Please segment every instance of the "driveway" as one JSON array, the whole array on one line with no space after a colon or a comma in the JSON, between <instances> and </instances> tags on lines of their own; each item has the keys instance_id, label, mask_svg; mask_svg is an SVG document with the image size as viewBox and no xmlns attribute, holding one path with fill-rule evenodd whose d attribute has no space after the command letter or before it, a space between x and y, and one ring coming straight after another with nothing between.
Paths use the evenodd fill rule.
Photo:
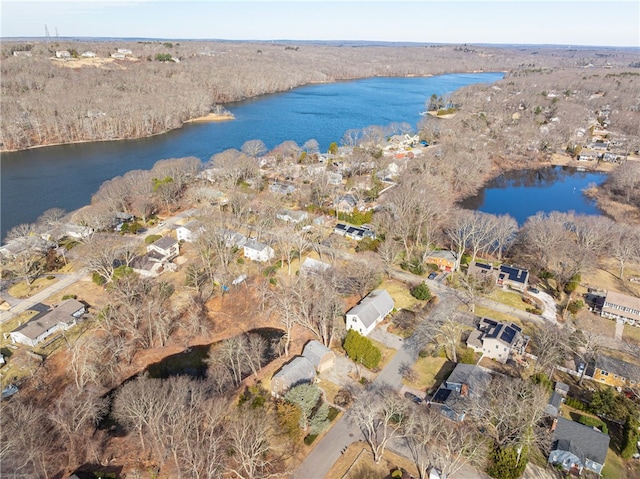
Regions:
<instances>
[{"instance_id":1,"label":"driveway","mask_svg":"<svg viewBox=\"0 0 640 479\"><path fill-rule=\"evenodd\" d=\"M560 326L557 320L556 307L556 303L553 297L547 293L542 291L535 293L529 291L526 293L530 295L541 301L543 305L543 312L541 316L547 321L555 325L556 326Z\"/></svg>"}]
</instances>

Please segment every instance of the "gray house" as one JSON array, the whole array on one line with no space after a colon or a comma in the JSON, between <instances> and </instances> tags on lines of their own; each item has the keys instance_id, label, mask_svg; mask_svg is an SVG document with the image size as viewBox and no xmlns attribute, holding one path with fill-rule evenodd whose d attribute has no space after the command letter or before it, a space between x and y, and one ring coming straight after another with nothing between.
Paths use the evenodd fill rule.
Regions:
<instances>
[{"instance_id":1,"label":"gray house","mask_svg":"<svg viewBox=\"0 0 640 479\"><path fill-rule=\"evenodd\" d=\"M481 396L487 388L491 380L491 375L480 367L473 365L458 363L446 381L442 383L430 401L431 405L440 409L440 412L453 421L459 422L463 420L467 411L472 407L472 400Z\"/></svg>"},{"instance_id":2,"label":"gray house","mask_svg":"<svg viewBox=\"0 0 640 479\"><path fill-rule=\"evenodd\" d=\"M334 366L336 357L334 352L317 340L311 340L304 346L302 356L309 361L309 362L319 374L329 369Z\"/></svg>"},{"instance_id":3,"label":"gray house","mask_svg":"<svg viewBox=\"0 0 640 479\"><path fill-rule=\"evenodd\" d=\"M313 383L316 377L316 371L314 367L308 359L302 356L297 356L289 362L282 366L273 376L271 380L271 394L275 397L280 397L286 393L289 389L300 384L309 383Z\"/></svg>"},{"instance_id":4,"label":"gray house","mask_svg":"<svg viewBox=\"0 0 640 479\"><path fill-rule=\"evenodd\" d=\"M548 463L561 465L564 470L573 474L581 474L584 468L594 472L599 475L604 465L610 440L609 435L603 433L598 430L561 417L554 421L555 428L553 431L551 452L548 459Z\"/></svg>"},{"instance_id":5,"label":"gray house","mask_svg":"<svg viewBox=\"0 0 640 479\"><path fill-rule=\"evenodd\" d=\"M394 301L386 290L382 289L378 289L373 291L368 295L359 303L346 313L346 330L353 329L359 332L362 336L366 336L394 309Z\"/></svg>"},{"instance_id":6,"label":"gray house","mask_svg":"<svg viewBox=\"0 0 640 479\"><path fill-rule=\"evenodd\" d=\"M58 331L63 331L68 329L75 325L77 321L86 311L85 305L74 299L68 299L61 303L44 314L38 315L19 327L8 335L13 343L21 343L29 346L34 347L41 343Z\"/></svg>"}]
</instances>

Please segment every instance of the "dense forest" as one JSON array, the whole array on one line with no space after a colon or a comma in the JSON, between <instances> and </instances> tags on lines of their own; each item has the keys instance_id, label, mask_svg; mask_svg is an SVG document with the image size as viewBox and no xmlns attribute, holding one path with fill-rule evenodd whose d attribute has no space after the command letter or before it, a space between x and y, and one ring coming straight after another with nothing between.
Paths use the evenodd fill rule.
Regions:
<instances>
[{"instance_id":1,"label":"dense forest","mask_svg":"<svg viewBox=\"0 0 640 479\"><path fill-rule=\"evenodd\" d=\"M449 72L504 71L519 77L530 74L545 75L560 67L569 68L578 79L585 74L575 74L575 69L588 67L625 68L634 65L635 53L631 50L603 50L530 47L507 48L445 45L414 46L220 42L92 42L66 41L61 39L55 42L34 41L29 43L4 42L1 53L1 149L6 151L59 143L145 137L180 127L185 121L208 114L220 105L264 94L287 90L305 84L377 76L435 75Z\"/></svg>"}]
</instances>

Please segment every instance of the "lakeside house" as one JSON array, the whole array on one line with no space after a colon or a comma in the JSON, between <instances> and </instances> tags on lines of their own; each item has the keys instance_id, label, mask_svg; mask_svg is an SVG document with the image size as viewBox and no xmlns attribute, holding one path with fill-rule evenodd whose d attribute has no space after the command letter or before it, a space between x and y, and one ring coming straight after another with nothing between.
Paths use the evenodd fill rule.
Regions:
<instances>
[{"instance_id":1,"label":"lakeside house","mask_svg":"<svg viewBox=\"0 0 640 479\"><path fill-rule=\"evenodd\" d=\"M307 384L315 382L317 373L321 373L333 367L335 363L335 353L329 348L325 346L317 340L311 340L304 346L302 355L294 357L292 360L285 364L272 376L271 383L271 395L277 398L282 397L290 389L295 386L302 384Z\"/></svg>"},{"instance_id":2,"label":"lakeside house","mask_svg":"<svg viewBox=\"0 0 640 479\"><path fill-rule=\"evenodd\" d=\"M455 272L456 270L458 256L455 252L448 250L439 250L431 252L425 259L425 262L437 265L440 271Z\"/></svg>"},{"instance_id":3,"label":"lakeside house","mask_svg":"<svg viewBox=\"0 0 640 479\"><path fill-rule=\"evenodd\" d=\"M528 285L529 274L528 270L516 266L503 264L497 267L489 264L476 261L468 267L468 273L480 278L492 276L494 281L498 286L505 287L522 292L525 291Z\"/></svg>"}]
</instances>

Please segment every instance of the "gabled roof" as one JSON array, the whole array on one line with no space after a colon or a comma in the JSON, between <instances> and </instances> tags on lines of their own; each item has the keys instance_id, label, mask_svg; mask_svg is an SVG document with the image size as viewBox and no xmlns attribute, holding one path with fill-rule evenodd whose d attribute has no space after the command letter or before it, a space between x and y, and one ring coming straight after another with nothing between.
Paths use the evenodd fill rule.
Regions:
<instances>
[{"instance_id":1,"label":"gabled roof","mask_svg":"<svg viewBox=\"0 0 640 479\"><path fill-rule=\"evenodd\" d=\"M574 454L582 460L587 459L602 465L605 463L610 437L598 430L558 416L556 427L552 437L553 444L552 450L568 451Z\"/></svg>"},{"instance_id":2,"label":"gabled roof","mask_svg":"<svg viewBox=\"0 0 640 479\"><path fill-rule=\"evenodd\" d=\"M438 250L432 252L427 259L430 258L435 258L444 259L449 261L454 262L457 260L457 256L455 252L448 250Z\"/></svg>"},{"instance_id":3,"label":"gabled roof","mask_svg":"<svg viewBox=\"0 0 640 479\"><path fill-rule=\"evenodd\" d=\"M286 381L288 388L305 382L310 382L316 377L315 369L309 360L301 356L294 357L294 359L282 366L280 370L274 374L273 378L280 378Z\"/></svg>"},{"instance_id":4,"label":"gabled roof","mask_svg":"<svg viewBox=\"0 0 640 479\"><path fill-rule=\"evenodd\" d=\"M316 368L318 367L321 361L327 353L332 353L331 349L325 346L317 340L312 340L307 343L303 349L302 356L308 360L310 364L311 364Z\"/></svg>"},{"instance_id":5,"label":"gabled roof","mask_svg":"<svg viewBox=\"0 0 640 479\"><path fill-rule=\"evenodd\" d=\"M204 223L203 222L199 220L194 219L179 227L188 230L192 232L197 232L199 228L203 227Z\"/></svg>"},{"instance_id":6,"label":"gabled roof","mask_svg":"<svg viewBox=\"0 0 640 479\"><path fill-rule=\"evenodd\" d=\"M363 325L368 328L372 325L394 307L394 301L386 290L382 289L378 289L373 291L358 304L346 313L349 315L354 315L358 317Z\"/></svg>"},{"instance_id":7,"label":"gabled roof","mask_svg":"<svg viewBox=\"0 0 640 479\"><path fill-rule=\"evenodd\" d=\"M173 237L165 236L152 243L152 246L154 246L160 249L165 250L166 250L177 244L177 240L176 240L172 238Z\"/></svg>"},{"instance_id":8,"label":"gabled roof","mask_svg":"<svg viewBox=\"0 0 640 479\"><path fill-rule=\"evenodd\" d=\"M79 312L85 310L85 305L74 299L68 299L44 314L36 316L29 321L14 330L14 332L19 332L28 338L34 340L47 330L60 323L69 324L73 322L80 316Z\"/></svg>"},{"instance_id":9,"label":"gabled roof","mask_svg":"<svg viewBox=\"0 0 640 479\"><path fill-rule=\"evenodd\" d=\"M244 248L253 250L258 251L262 251L268 247L268 245L257 241L255 240L249 240L244 244Z\"/></svg>"},{"instance_id":10,"label":"gabled roof","mask_svg":"<svg viewBox=\"0 0 640 479\"><path fill-rule=\"evenodd\" d=\"M314 259L310 257L306 257L304 261L300 267L300 270L304 272L304 271L317 273L321 273L325 271L331 267L331 265L318 260Z\"/></svg>"},{"instance_id":11,"label":"gabled roof","mask_svg":"<svg viewBox=\"0 0 640 479\"><path fill-rule=\"evenodd\" d=\"M617 376L635 381L640 381L640 366L611 356L602 355L598 355L595 362L595 367L601 370L617 375Z\"/></svg>"}]
</instances>

